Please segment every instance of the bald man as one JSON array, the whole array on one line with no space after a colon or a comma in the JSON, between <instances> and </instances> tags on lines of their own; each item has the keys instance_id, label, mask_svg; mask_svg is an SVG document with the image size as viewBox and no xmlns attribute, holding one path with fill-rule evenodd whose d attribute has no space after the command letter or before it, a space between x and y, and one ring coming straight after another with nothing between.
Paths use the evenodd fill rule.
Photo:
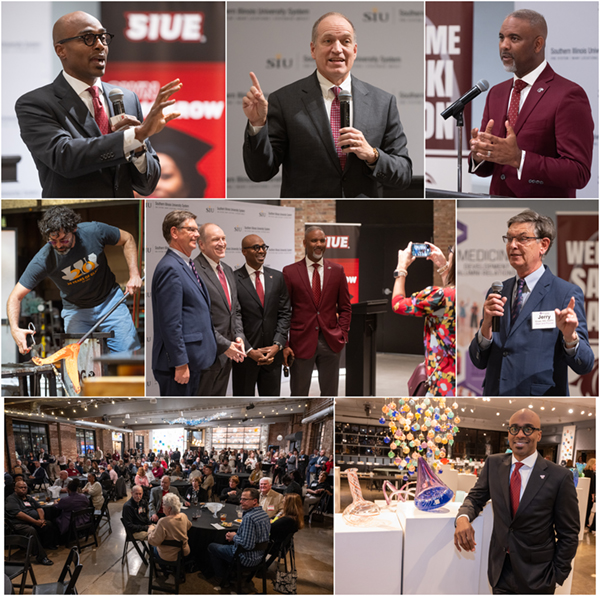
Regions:
<instances>
[{"instance_id":1,"label":"bald man","mask_svg":"<svg viewBox=\"0 0 600 596\"><path fill-rule=\"evenodd\" d=\"M557 584L562 585L571 571L571 563L577 551L580 523L577 497L572 474L569 470L544 459L535 449L542 436L540 417L529 409L521 409L510 418L508 439L512 453L490 455L475 485L458 511L454 541L457 550L474 551L477 544L471 523L479 514L491 497L494 516L494 523L488 559L488 578L494 594L553 594Z\"/></svg>"},{"instance_id":2,"label":"bald man","mask_svg":"<svg viewBox=\"0 0 600 596\"><path fill-rule=\"evenodd\" d=\"M481 177L492 176L489 194L506 197L576 198L576 189L583 189L590 180L594 139L594 124L589 100L585 92L579 85L556 74L544 58L548 26L543 16L532 10L522 9L509 14L502 24L499 34L499 54L505 70L513 74L513 78L495 86L488 93L480 130L472 129L470 171Z\"/></svg>"},{"instance_id":3,"label":"bald man","mask_svg":"<svg viewBox=\"0 0 600 596\"><path fill-rule=\"evenodd\" d=\"M182 87L178 79L161 88L145 121L137 95L122 88L126 116L113 125L109 120L115 114L108 95L114 87L100 81L105 71L110 43L113 37L94 16L78 11L62 16L55 24L53 30L54 49L61 62L63 70L52 83L28 93L18 99L15 107L22 138L31 153L38 171L43 197L109 197L132 198L134 190L144 196L151 195L160 177L159 161L148 139L163 129L167 122L177 117L177 113L164 116L163 109L175 102L169 98Z\"/></svg>"},{"instance_id":4,"label":"bald man","mask_svg":"<svg viewBox=\"0 0 600 596\"><path fill-rule=\"evenodd\" d=\"M291 305L283 274L279 271L265 266L269 247L259 235L248 235L242 241L242 253L247 263L234 272L245 337L249 344L247 357L242 363L233 363L233 396L254 396L257 387L260 396L279 396L281 392L281 372L283 361L283 348L286 344L291 318Z\"/></svg>"}]
</instances>

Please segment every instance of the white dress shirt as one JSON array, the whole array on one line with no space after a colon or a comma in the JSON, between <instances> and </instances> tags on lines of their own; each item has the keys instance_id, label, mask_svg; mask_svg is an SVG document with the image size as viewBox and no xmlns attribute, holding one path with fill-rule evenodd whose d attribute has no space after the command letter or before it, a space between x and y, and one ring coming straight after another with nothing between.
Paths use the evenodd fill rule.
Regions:
<instances>
[{"instance_id":1,"label":"white dress shirt","mask_svg":"<svg viewBox=\"0 0 600 596\"><path fill-rule=\"evenodd\" d=\"M202 253L211 267L220 285L221 283L217 270L217 268L220 263L218 263L209 258L206 254ZM221 265L228 290L229 295L231 300L232 293L230 286L226 275L222 266Z\"/></svg>"}]
</instances>

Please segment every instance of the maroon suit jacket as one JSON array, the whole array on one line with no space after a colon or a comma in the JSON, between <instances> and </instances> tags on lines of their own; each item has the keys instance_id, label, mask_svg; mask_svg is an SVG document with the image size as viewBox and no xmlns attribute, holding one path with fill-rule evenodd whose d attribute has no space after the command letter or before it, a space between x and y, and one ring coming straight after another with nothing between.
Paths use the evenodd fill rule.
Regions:
<instances>
[{"instance_id":1,"label":"maroon suit jacket","mask_svg":"<svg viewBox=\"0 0 600 596\"><path fill-rule=\"evenodd\" d=\"M316 352L319 334L321 330L329 347L336 353L341 351L347 341L351 318L351 302L346 278L342 265L323 259L323 286L319 305L315 304L311 285L309 281L305 258L293 264L285 267L283 273L292 305L292 316L290 328L289 344L297 358L310 359Z\"/></svg>"},{"instance_id":2,"label":"maroon suit jacket","mask_svg":"<svg viewBox=\"0 0 600 596\"><path fill-rule=\"evenodd\" d=\"M487 162L482 164L474 173L482 177L493 175L489 194L508 197L575 198L577 189L585 187L591 176L594 125L588 98L581 86L556 74L548 64L531 89L521 110L514 128L519 148L527 152L520 181L515 167ZM505 124L513 78L492 87L488 94L480 130L484 130L489 120L494 119L493 135L506 138Z\"/></svg>"}]
</instances>

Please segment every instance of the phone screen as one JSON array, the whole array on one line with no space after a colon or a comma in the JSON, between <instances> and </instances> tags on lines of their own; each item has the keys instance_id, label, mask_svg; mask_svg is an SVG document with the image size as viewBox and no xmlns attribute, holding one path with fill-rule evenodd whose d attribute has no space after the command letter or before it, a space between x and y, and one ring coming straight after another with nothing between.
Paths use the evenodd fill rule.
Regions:
<instances>
[{"instance_id":1,"label":"phone screen","mask_svg":"<svg viewBox=\"0 0 600 596\"><path fill-rule=\"evenodd\" d=\"M430 255L431 251L430 247L426 244L422 243L413 243L411 251L413 257L426 257Z\"/></svg>"}]
</instances>

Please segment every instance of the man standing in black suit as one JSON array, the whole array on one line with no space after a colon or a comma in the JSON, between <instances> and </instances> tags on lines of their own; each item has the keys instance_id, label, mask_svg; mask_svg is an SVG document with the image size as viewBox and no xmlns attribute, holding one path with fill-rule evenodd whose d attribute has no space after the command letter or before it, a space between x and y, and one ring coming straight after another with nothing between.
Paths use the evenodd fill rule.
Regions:
<instances>
[{"instance_id":1,"label":"man standing in black suit","mask_svg":"<svg viewBox=\"0 0 600 596\"><path fill-rule=\"evenodd\" d=\"M488 565L488 578L494 594L553 594L557 584L562 585L569 575L572 561L577 551L580 525L577 496L571 471L546 460L535 449L541 437L540 418L531 409L522 409L512 416L509 423L509 443L512 453L498 454L489 456L476 484L470 491L458 512L454 542L458 550L474 551L476 543L472 523L491 497L494 514L494 524L490 546Z\"/></svg>"},{"instance_id":2,"label":"man standing in black suit","mask_svg":"<svg viewBox=\"0 0 600 596\"><path fill-rule=\"evenodd\" d=\"M244 165L249 178L256 182L271 180L283 166L281 197L381 197L385 188L386 196L400 197L402 190L409 186L412 178L412 164L408 154L407 145L394 96L362 81L350 74L357 54L356 32L353 25L342 13L330 12L319 18L313 26L310 48L317 70L308 77L271 93L267 102L255 73L249 73L253 84L243 100L244 113L248 119L243 148ZM343 92L351 93L350 126L341 128L340 112L341 106L340 97Z\"/></svg>"},{"instance_id":3,"label":"man standing in black suit","mask_svg":"<svg viewBox=\"0 0 600 596\"><path fill-rule=\"evenodd\" d=\"M227 245L225 233L220 227L212 223L205 223L200 228L199 246L202 253L194 260L199 275L205 283L211 299L211 316L217 343L217 357L212 366L203 371L197 395L202 396L225 396L232 365L230 360L242 361L246 354L246 340L244 335L240 307L237 296L236 282L232 268L223 262Z\"/></svg>"},{"instance_id":4,"label":"man standing in black suit","mask_svg":"<svg viewBox=\"0 0 600 596\"><path fill-rule=\"evenodd\" d=\"M286 343L291 317L291 305L283 274L276 270L264 266L268 247L259 235L248 235L242 241L242 253L246 260L246 265L236 270L235 275L245 337L249 343L246 359L242 363L233 363L233 395L240 396L254 395L256 385L260 396L279 396L281 385L281 368L283 361L282 350Z\"/></svg>"},{"instance_id":5,"label":"man standing in black suit","mask_svg":"<svg viewBox=\"0 0 600 596\"><path fill-rule=\"evenodd\" d=\"M163 109L176 102L168 99L183 86L178 79L161 88L149 113L144 121L140 103L136 95L123 88L123 101L127 116L112 125L109 118L114 115L112 103L108 101L109 93L114 87L101 82L100 78L104 75L110 42L114 36L108 32L96 18L84 12L78 11L65 15L57 20L53 28L53 40L55 51L61 61L63 69L53 83L30 92L18 99L15 107L22 138L32 155L38 170L43 197L132 197L134 190L145 196L152 194L160 177L160 164L156 154L148 141L149 137L161 131L169 121L179 116L178 112L163 116Z\"/></svg>"}]
</instances>

